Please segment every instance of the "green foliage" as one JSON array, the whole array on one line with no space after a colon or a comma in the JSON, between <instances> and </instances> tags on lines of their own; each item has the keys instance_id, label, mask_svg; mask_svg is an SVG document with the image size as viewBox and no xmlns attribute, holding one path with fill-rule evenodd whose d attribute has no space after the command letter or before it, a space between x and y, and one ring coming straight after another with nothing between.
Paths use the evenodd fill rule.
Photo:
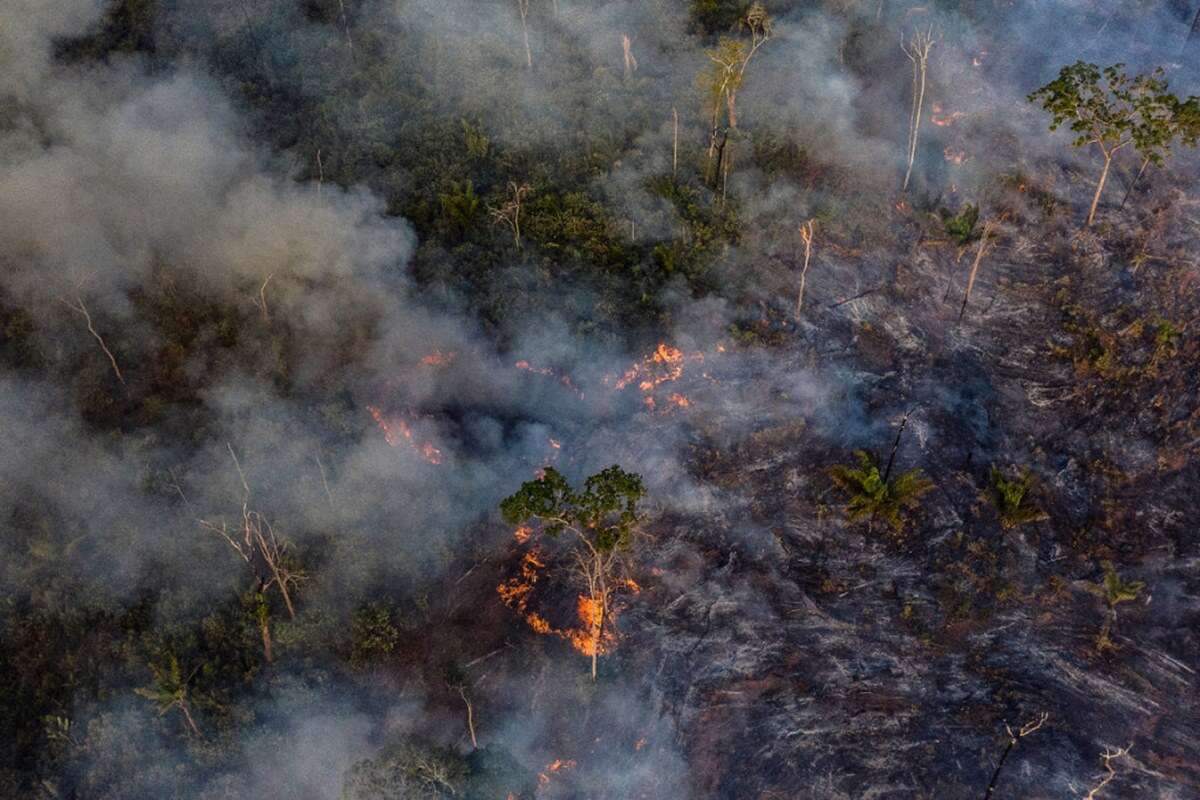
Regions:
<instances>
[{"instance_id":1,"label":"green foliage","mask_svg":"<svg viewBox=\"0 0 1200 800\"><path fill-rule=\"evenodd\" d=\"M693 25L702 32L708 34L732 30L744 16L749 4L743 0L691 0L689 12Z\"/></svg>"},{"instance_id":2,"label":"green foliage","mask_svg":"<svg viewBox=\"0 0 1200 800\"><path fill-rule=\"evenodd\" d=\"M1089 590L1098 596L1104 599L1109 609L1115 614L1116 607L1123 602L1131 602L1137 600L1145 586L1143 581L1126 581L1121 578L1112 562L1104 561L1102 565L1104 570L1104 575L1101 581L1088 585Z\"/></svg>"},{"instance_id":3,"label":"green foliage","mask_svg":"<svg viewBox=\"0 0 1200 800\"><path fill-rule=\"evenodd\" d=\"M537 520L549 536L556 536L569 529L587 537L600 553L625 549L630 546L634 532L641 519L636 506L646 493L641 477L614 465L588 478L582 492L576 492L555 468L546 467L541 478L525 482L518 491L500 503L501 515L508 524L518 525Z\"/></svg>"},{"instance_id":4,"label":"green foliage","mask_svg":"<svg viewBox=\"0 0 1200 800\"><path fill-rule=\"evenodd\" d=\"M977 237L976 227L980 212L978 206L968 203L959 214L955 215L943 208L941 215L947 233L960 245L965 245Z\"/></svg>"},{"instance_id":5,"label":"green foliage","mask_svg":"<svg viewBox=\"0 0 1200 800\"><path fill-rule=\"evenodd\" d=\"M473 124L465 118L461 120L466 151L470 157L477 159L487 158L491 142L484 132L481 125Z\"/></svg>"},{"instance_id":6,"label":"green foliage","mask_svg":"<svg viewBox=\"0 0 1200 800\"><path fill-rule=\"evenodd\" d=\"M542 255L557 264L568 263L586 263L602 270L624 272L633 269L639 260L639 252L629 241L629 225L620 226L601 203L590 199L583 192L542 193L533 198L523 210L523 233L539 247Z\"/></svg>"},{"instance_id":7,"label":"green foliage","mask_svg":"<svg viewBox=\"0 0 1200 800\"><path fill-rule=\"evenodd\" d=\"M1031 493L1035 483L1031 470L1024 469L1017 478L1009 480L999 468L993 467L991 471L991 499L996 507L1002 526L1007 529L1030 522L1046 519L1047 515L1034 503Z\"/></svg>"},{"instance_id":8,"label":"green foliage","mask_svg":"<svg viewBox=\"0 0 1200 800\"><path fill-rule=\"evenodd\" d=\"M349 658L352 666L360 668L389 655L398 647L402 639L402 630L395 620L396 616L390 607L381 603L370 603L358 609L351 620Z\"/></svg>"},{"instance_id":9,"label":"green foliage","mask_svg":"<svg viewBox=\"0 0 1200 800\"><path fill-rule=\"evenodd\" d=\"M1187 146L1194 146L1200 134L1200 100L1194 97L1182 100L1170 93L1162 68L1132 78L1124 72L1124 64L1117 64L1101 69L1095 64L1079 61L1063 68L1057 78L1028 96L1029 102L1039 102L1052 116L1050 131L1065 125L1077 135L1072 144L1078 148L1096 143L1106 154L1130 143L1152 164L1161 166L1174 140L1180 138Z\"/></svg>"},{"instance_id":10,"label":"green foliage","mask_svg":"<svg viewBox=\"0 0 1200 800\"><path fill-rule=\"evenodd\" d=\"M875 458L864 450L855 451L858 465L836 465L827 470L835 485L849 495L845 510L851 522L865 518L872 521L878 518L884 520L897 533L902 531L905 523L903 511L918 509L922 496L935 486L919 468L909 470L885 482Z\"/></svg>"},{"instance_id":11,"label":"green foliage","mask_svg":"<svg viewBox=\"0 0 1200 800\"><path fill-rule=\"evenodd\" d=\"M441 210L441 226L449 235L460 237L466 234L474 225L479 216L482 206L480 198L476 195L473 183L470 179L461 182L451 181L448 190L438 196Z\"/></svg>"},{"instance_id":12,"label":"green foliage","mask_svg":"<svg viewBox=\"0 0 1200 800\"><path fill-rule=\"evenodd\" d=\"M160 714L165 712L187 698L191 675L185 676L176 656L170 655L164 664L152 662L148 665L155 681L150 685L134 689L135 693L157 704Z\"/></svg>"}]
</instances>

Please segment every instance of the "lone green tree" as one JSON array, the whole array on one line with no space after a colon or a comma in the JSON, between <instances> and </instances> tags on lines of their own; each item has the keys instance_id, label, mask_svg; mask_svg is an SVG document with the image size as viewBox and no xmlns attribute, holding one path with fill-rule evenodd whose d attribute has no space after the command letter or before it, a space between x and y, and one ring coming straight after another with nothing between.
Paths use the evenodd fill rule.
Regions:
<instances>
[{"instance_id":1,"label":"lone green tree","mask_svg":"<svg viewBox=\"0 0 1200 800\"><path fill-rule=\"evenodd\" d=\"M1077 135L1072 144L1076 147L1096 146L1103 158L1103 165L1086 221L1088 228L1092 225L1115 155L1122 150L1132 145L1143 158L1143 165L1162 165L1176 139L1181 139L1187 146L1195 146L1200 133L1198 100L1194 97L1182 100L1170 93L1162 69L1132 77L1125 72L1123 64L1116 64L1102 69L1094 64L1078 61L1063 68L1057 78L1029 95L1027 100L1040 103L1052 116L1050 131L1065 125Z\"/></svg>"},{"instance_id":2,"label":"lone green tree","mask_svg":"<svg viewBox=\"0 0 1200 800\"><path fill-rule=\"evenodd\" d=\"M556 538L565 533L573 538L572 551L580 580L596 613L590 623L591 674L595 681L604 627L611 613L618 572L624 565L624 556L631 551L642 517L637 506L646 493L641 477L614 465L588 478L581 492L573 489L562 474L550 466L545 468L541 477L524 483L518 491L501 502L499 511L508 524L523 525L536 522L547 536Z\"/></svg>"}]
</instances>

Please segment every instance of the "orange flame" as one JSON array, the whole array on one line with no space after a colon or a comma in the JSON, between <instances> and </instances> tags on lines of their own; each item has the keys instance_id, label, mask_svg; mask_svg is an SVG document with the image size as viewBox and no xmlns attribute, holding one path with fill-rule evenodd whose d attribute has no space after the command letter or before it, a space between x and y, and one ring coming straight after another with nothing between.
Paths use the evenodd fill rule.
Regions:
<instances>
[{"instance_id":1,"label":"orange flame","mask_svg":"<svg viewBox=\"0 0 1200 800\"><path fill-rule=\"evenodd\" d=\"M967 154L961 150L957 150L949 146L944 149L943 155L946 161L957 166L963 164L968 158Z\"/></svg>"},{"instance_id":2,"label":"orange flame","mask_svg":"<svg viewBox=\"0 0 1200 800\"><path fill-rule=\"evenodd\" d=\"M545 564L535 548L523 555L518 575L497 585L497 592L502 602L520 615L534 632L540 635L553 635L565 639L580 653L587 656L608 654L615 647L617 640L615 630L616 610L610 607L606 617L602 598L585 595L578 595L577 610L579 628L556 629L543 615L528 609L529 598ZM521 527L513 534L520 543L531 537L527 528ZM624 584L635 594L641 590L633 580L629 580Z\"/></svg>"},{"instance_id":3,"label":"orange flame","mask_svg":"<svg viewBox=\"0 0 1200 800\"><path fill-rule=\"evenodd\" d=\"M388 417L376 406L366 406L368 411L383 433L386 442L392 447L397 447L403 442L407 441L422 458L431 464L441 464L443 459L441 451L429 441L419 444L414 440L413 433L407 421L398 416Z\"/></svg>"},{"instance_id":4,"label":"orange flame","mask_svg":"<svg viewBox=\"0 0 1200 800\"><path fill-rule=\"evenodd\" d=\"M556 377L560 383L569 389L582 399L584 396L583 392L576 388L569 375L564 374L560 374L551 368L545 367L538 367L532 366L528 360L521 359L515 362L514 366L518 369L536 374L552 377Z\"/></svg>"},{"instance_id":5,"label":"orange flame","mask_svg":"<svg viewBox=\"0 0 1200 800\"><path fill-rule=\"evenodd\" d=\"M518 543L523 544L528 541L532 533L532 529L528 526L520 526L514 530L514 538Z\"/></svg>"}]
</instances>

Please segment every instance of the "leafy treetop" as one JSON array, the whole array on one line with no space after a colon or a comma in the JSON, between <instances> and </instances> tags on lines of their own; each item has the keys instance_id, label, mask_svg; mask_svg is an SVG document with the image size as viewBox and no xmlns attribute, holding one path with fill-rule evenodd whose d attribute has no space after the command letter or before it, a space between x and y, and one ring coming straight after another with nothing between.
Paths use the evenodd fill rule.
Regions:
<instances>
[{"instance_id":1,"label":"leafy treetop","mask_svg":"<svg viewBox=\"0 0 1200 800\"><path fill-rule=\"evenodd\" d=\"M502 501L500 508L503 518L510 524L523 524L532 520L538 521L548 535L556 536L565 531L573 531L599 552L609 552L628 548L640 519L636 505L646 492L640 475L627 472L615 465L587 478L582 491L574 491L562 474L552 467L547 467L540 478L525 482L517 492Z\"/></svg>"},{"instance_id":2,"label":"leafy treetop","mask_svg":"<svg viewBox=\"0 0 1200 800\"><path fill-rule=\"evenodd\" d=\"M1120 63L1102 69L1091 63L1079 61L1063 68L1057 78L1028 96L1029 102L1039 102L1052 116L1051 131L1065 124L1077 135L1072 144L1078 148L1096 143L1107 156L1131 143L1145 159L1157 166L1161 165L1173 141L1178 137L1188 146L1194 146L1200 136L1200 99L1193 97L1183 100L1169 92L1162 68L1130 78Z\"/></svg>"}]
</instances>

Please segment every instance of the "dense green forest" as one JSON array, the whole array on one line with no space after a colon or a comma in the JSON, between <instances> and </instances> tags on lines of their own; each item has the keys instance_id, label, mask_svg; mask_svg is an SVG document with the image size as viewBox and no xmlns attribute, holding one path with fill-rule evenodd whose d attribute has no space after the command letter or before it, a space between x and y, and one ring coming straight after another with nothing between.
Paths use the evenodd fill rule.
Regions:
<instances>
[{"instance_id":1,"label":"dense green forest","mask_svg":"<svg viewBox=\"0 0 1200 800\"><path fill-rule=\"evenodd\" d=\"M52 800L692 798L1181 798L1200 795L1200 543L1194 530L1200 425L1196 179L1200 172L1200 15L1184 0L762 0L5 0L0 9L0 797Z\"/></svg>"}]
</instances>

